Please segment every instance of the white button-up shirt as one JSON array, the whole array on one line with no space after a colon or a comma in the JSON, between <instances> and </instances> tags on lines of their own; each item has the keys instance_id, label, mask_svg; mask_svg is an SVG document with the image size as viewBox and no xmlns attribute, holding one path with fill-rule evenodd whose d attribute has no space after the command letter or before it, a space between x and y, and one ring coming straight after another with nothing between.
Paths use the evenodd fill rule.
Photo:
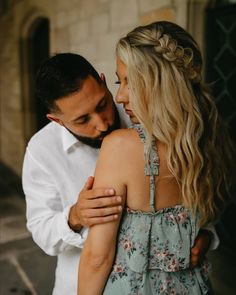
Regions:
<instances>
[{"instance_id":1,"label":"white button-up shirt","mask_svg":"<svg viewBox=\"0 0 236 295\"><path fill-rule=\"evenodd\" d=\"M35 242L48 254L58 256L53 295L73 295L77 294L77 283L79 259L82 247L87 234L86 228L79 233L75 233L68 225L68 216L70 208L77 200L79 194L89 176L94 174L95 166L99 151L84 144L79 141L65 128L54 122L51 122L34 135L28 144L24 160L23 171L23 188L25 193L27 208L27 226L32 235ZM121 123L122 127L126 127L128 122L125 117L126 115L122 114Z\"/></svg>"}]
</instances>

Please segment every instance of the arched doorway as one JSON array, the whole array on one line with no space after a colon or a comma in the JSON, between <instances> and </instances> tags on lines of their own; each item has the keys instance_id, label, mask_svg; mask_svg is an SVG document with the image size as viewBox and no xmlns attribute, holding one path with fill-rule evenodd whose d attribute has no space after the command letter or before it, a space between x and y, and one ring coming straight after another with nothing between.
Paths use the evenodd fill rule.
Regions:
<instances>
[{"instance_id":1,"label":"arched doorway","mask_svg":"<svg viewBox=\"0 0 236 295\"><path fill-rule=\"evenodd\" d=\"M236 40L236 4L231 4L231 0L227 1L215 1L213 8L210 6L206 11L206 33L205 37L206 47L206 81L213 84L213 93L217 104L218 110L224 120L228 126L232 137L236 144ZM235 229L236 225L236 220L234 216L236 209L236 197L234 192L233 195L233 202L226 210L219 225L219 233L222 237L223 241L232 240L236 243L236 233Z\"/></svg>"},{"instance_id":2,"label":"arched doorway","mask_svg":"<svg viewBox=\"0 0 236 295\"><path fill-rule=\"evenodd\" d=\"M236 4L230 4L230 1L217 1L213 8L208 8L206 12L206 39L205 37L206 45L206 80L214 83L213 91L216 98L219 111L223 118L229 126L232 132L232 136L236 142L236 82L236 25Z\"/></svg>"},{"instance_id":3,"label":"arched doorway","mask_svg":"<svg viewBox=\"0 0 236 295\"><path fill-rule=\"evenodd\" d=\"M40 65L43 61L49 57L49 30L49 22L48 18L42 17L37 17L32 20L25 25L24 33L21 42L21 57L22 91L23 110L24 126L25 142L27 143L31 136L40 129L48 123L46 116L47 110L43 105L35 96L35 79L37 71Z\"/></svg>"},{"instance_id":4,"label":"arched doorway","mask_svg":"<svg viewBox=\"0 0 236 295\"><path fill-rule=\"evenodd\" d=\"M38 20L37 24L31 35L29 39L30 62L29 66L31 67L32 79L31 84L32 82L32 91L33 89L32 97L34 100L34 106L36 125L36 132L48 123L48 119L46 117L47 110L41 102L40 103L36 97L35 99L34 88L34 83L37 71L40 65L49 55L49 22L47 18L43 18Z\"/></svg>"}]
</instances>

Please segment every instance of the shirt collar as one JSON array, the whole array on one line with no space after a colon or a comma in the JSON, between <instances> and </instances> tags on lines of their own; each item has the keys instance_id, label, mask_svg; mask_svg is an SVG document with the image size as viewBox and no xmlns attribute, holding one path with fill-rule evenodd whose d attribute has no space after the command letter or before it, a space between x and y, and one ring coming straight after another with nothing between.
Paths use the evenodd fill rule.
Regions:
<instances>
[{"instance_id":1,"label":"shirt collar","mask_svg":"<svg viewBox=\"0 0 236 295\"><path fill-rule=\"evenodd\" d=\"M77 143L79 143L79 140L64 127L62 125L62 139L63 147L64 151L68 151L69 149L70 148Z\"/></svg>"}]
</instances>

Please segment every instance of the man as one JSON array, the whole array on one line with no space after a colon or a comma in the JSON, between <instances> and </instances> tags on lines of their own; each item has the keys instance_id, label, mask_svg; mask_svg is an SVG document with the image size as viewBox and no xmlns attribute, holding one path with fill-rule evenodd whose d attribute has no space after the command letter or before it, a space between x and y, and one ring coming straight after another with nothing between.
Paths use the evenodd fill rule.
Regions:
<instances>
[{"instance_id":1,"label":"man","mask_svg":"<svg viewBox=\"0 0 236 295\"><path fill-rule=\"evenodd\" d=\"M116 196L115 191L111 188L92 189L93 177L87 179L88 175L93 175L97 157L103 138L113 130L122 127L126 127L128 123L122 111L114 104L111 93L107 88L104 75L99 76L90 63L79 55L66 53L56 55L45 62L39 70L36 81L36 94L45 103L49 110L48 117L52 122L35 134L29 142L25 156L23 170L23 186L26 197L27 211L27 225L35 241L47 254L58 256L54 290L53 295L75 295L77 288L77 274L79 258L87 232L86 228L94 224L112 221L121 212L121 196ZM209 245L209 238L205 231L192 250L192 263L196 264Z\"/></svg>"}]
</instances>

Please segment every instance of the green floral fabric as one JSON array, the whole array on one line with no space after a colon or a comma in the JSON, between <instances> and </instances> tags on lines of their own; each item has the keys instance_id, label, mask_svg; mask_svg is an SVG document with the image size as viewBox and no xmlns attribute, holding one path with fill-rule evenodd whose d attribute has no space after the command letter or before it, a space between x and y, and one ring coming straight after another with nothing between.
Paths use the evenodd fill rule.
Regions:
<instances>
[{"instance_id":1,"label":"green floral fabric","mask_svg":"<svg viewBox=\"0 0 236 295\"><path fill-rule=\"evenodd\" d=\"M198 216L193 216L190 211L181 205L166 208L156 211L154 207L155 185L154 176L158 174L159 168L159 159L157 153L155 141L153 141L153 145L151 151L144 150L148 155L149 160L144 171L146 175L150 175L150 212L137 211L127 208L124 211L118 235L117 251L113 267L104 290L104 295L150 295L154 294L177 295L189 295L208 294L209 290L208 282L209 264L205 260L200 267L189 268L190 258L190 251L199 230L198 223ZM133 128L135 128L139 134L142 141L145 146L145 132L141 125L134 125Z\"/></svg>"}]
</instances>

